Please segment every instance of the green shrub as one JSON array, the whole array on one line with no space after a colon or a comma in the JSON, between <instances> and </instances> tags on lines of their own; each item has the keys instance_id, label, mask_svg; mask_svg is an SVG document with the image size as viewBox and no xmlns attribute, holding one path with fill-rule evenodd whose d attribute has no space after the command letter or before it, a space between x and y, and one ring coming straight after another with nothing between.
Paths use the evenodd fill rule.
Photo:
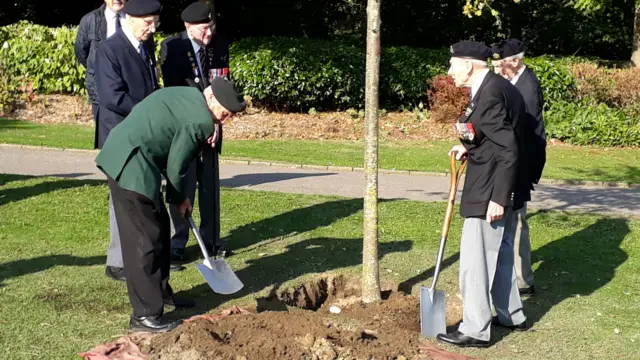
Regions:
<instances>
[{"instance_id":1,"label":"green shrub","mask_svg":"<svg viewBox=\"0 0 640 360\"><path fill-rule=\"evenodd\" d=\"M545 106L548 110L555 102L572 101L576 97L576 85L573 77L566 64L572 63L570 59L558 60L550 56L540 56L542 57L525 58L525 62L531 69L539 80L542 88L545 101Z\"/></svg>"},{"instance_id":2,"label":"green shrub","mask_svg":"<svg viewBox=\"0 0 640 360\"><path fill-rule=\"evenodd\" d=\"M56 28L49 28L24 22L6 26L5 30L12 36L3 35L6 39L0 49L0 58L8 72L13 76L23 76L31 82L35 91L39 93L67 93L82 94L84 87L84 69L76 62L73 44L75 40L75 28L64 27Z\"/></svg>"},{"instance_id":3,"label":"green shrub","mask_svg":"<svg viewBox=\"0 0 640 360\"><path fill-rule=\"evenodd\" d=\"M613 109L603 104L596 106L588 106L578 103L559 102L552 105L550 110L546 112L544 117L546 131L549 137L555 138L561 141L577 145L622 146L640 146L640 119L637 112L633 113L618 109Z\"/></svg>"},{"instance_id":4,"label":"green shrub","mask_svg":"<svg viewBox=\"0 0 640 360\"><path fill-rule=\"evenodd\" d=\"M237 85L256 102L262 105L282 110L331 109L362 108L364 103L365 50L361 47L334 41L330 41L271 37L272 38L249 38L238 41L230 48L232 76ZM436 75L445 73L448 57L444 51L403 47L383 49L381 59L380 90L380 102L383 107L393 108L415 105L426 95L427 81Z\"/></svg>"}]
</instances>

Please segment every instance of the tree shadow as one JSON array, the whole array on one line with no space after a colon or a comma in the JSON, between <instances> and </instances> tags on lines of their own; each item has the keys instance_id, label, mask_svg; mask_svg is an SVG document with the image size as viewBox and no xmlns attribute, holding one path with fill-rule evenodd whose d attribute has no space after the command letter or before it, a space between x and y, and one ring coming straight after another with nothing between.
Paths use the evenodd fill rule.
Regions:
<instances>
[{"instance_id":1,"label":"tree shadow","mask_svg":"<svg viewBox=\"0 0 640 360\"><path fill-rule=\"evenodd\" d=\"M265 219L244 225L230 231L229 235L225 236L221 240L227 243L227 248L232 249L235 254L241 253L243 249L253 244L260 243L266 240L278 241L283 238L314 230L321 227L329 226L339 220L354 214L363 209L363 198L354 198L325 202L293 210ZM189 258L198 258L201 253L196 243L187 248L186 253ZM391 199L380 199L379 203L395 201ZM267 246L269 243L263 243L257 247Z\"/></svg>"},{"instance_id":2,"label":"tree shadow","mask_svg":"<svg viewBox=\"0 0 640 360\"><path fill-rule=\"evenodd\" d=\"M601 218L591 225L570 235L561 238L545 245L532 252L532 261L541 263L535 272L536 294L523 301L524 310L530 324L534 324L546 315L552 308L565 300L577 296L589 296L607 284L614 278L616 269L626 261L628 257L625 251L620 248L621 243L630 231L627 219L619 218ZM498 342L509 332L494 328Z\"/></svg>"},{"instance_id":3,"label":"tree shadow","mask_svg":"<svg viewBox=\"0 0 640 360\"><path fill-rule=\"evenodd\" d=\"M59 190L88 186L100 186L105 184L105 181L101 180L52 180L32 185L23 187L0 190L0 206L13 202L24 200L28 198ZM8 175L2 174L0 177L0 185L5 185L14 181L22 181L38 177L33 176L13 175Z\"/></svg>"},{"instance_id":4,"label":"tree shadow","mask_svg":"<svg viewBox=\"0 0 640 360\"><path fill-rule=\"evenodd\" d=\"M410 278L399 284L398 289L406 294L412 294L414 287L418 284L420 284L433 277L435 270L435 265L428 269L411 278ZM441 267L440 272L442 272L449 267L456 263L459 259L460 253L456 251L456 253L443 260Z\"/></svg>"},{"instance_id":5,"label":"tree shadow","mask_svg":"<svg viewBox=\"0 0 640 360\"><path fill-rule=\"evenodd\" d=\"M277 288L281 284L287 281L295 279L305 274L320 273L352 266L360 265L362 261L362 239L326 238L314 238L287 245L282 253L252 259L247 261L248 266L236 272L237 275L244 284L244 288L237 293L226 296L213 293L207 282L177 294L196 300L197 306L192 309L181 309L169 315L173 317L188 317L206 312L230 300L237 299L262 290L267 287L273 285ZM398 252L406 252L412 249L412 241L407 240L392 242L379 243L379 257L383 258L387 254Z\"/></svg>"},{"instance_id":6,"label":"tree shadow","mask_svg":"<svg viewBox=\"0 0 640 360\"><path fill-rule=\"evenodd\" d=\"M22 259L0 264L0 287L4 286L3 281L7 279L40 272L56 266L84 266L101 265L105 263L106 259L104 255L85 258L63 254L51 255L43 256L27 259Z\"/></svg>"},{"instance_id":7,"label":"tree shadow","mask_svg":"<svg viewBox=\"0 0 640 360\"><path fill-rule=\"evenodd\" d=\"M268 183L300 178L322 176L334 175L334 173L255 173L249 174L234 175L233 177L219 180L221 187L237 188L247 186L253 186Z\"/></svg>"}]
</instances>

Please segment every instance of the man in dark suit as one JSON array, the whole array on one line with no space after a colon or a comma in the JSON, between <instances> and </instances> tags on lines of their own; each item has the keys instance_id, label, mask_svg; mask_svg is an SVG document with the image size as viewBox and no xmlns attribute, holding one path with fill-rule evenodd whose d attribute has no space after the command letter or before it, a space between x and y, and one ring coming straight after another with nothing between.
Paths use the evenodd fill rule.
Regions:
<instances>
[{"instance_id":1,"label":"man in dark suit","mask_svg":"<svg viewBox=\"0 0 640 360\"><path fill-rule=\"evenodd\" d=\"M487 61L492 55L490 48L480 42L464 41L452 45L449 73L457 87L471 87L471 102L456 126L462 145L455 145L449 153L459 160L466 158L468 163L460 206L461 215L465 218L461 237L459 281L463 304L463 319L457 331L449 334L440 334L436 337L442 342L463 347L489 347L491 323L502 324L513 329L527 329L526 318L522 310L522 303L517 288L514 266L513 238L515 231L515 217L512 209L521 207L524 203L518 182L526 113L523 99L517 89L506 80L490 71ZM492 319L492 301L497 313L497 319Z\"/></svg>"},{"instance_id":2,"label":"man in dark suit","mask_svg":"<svg viewBox=\"0 0 640 360\"><path fill-rule=\"evenodd\" d=\"M227 41L220 35L215 33L215 21L209 6L201 2L195 2L186 7L181 14L186 30L178 35L167 38L161 43L160 56L160 64L165 87L180 86L194 86L201 90L205 89L213 77L229 77L229 47ZM214 149L204 148L202 152L191 165L184 179L186 192L189 199L193 204L196 188L196 173L201 172L201 180L198 184L200 219L200 230L205 244L214 255L222 256L229 255L220 242L220 193L218 157L221 151L222 139L222 126L216 129L217 139ZM174 231L171 243L172 251L172 270L180 270L184 257L185 248L189 238L189 224L178 212L176 206L169 205Z\"/></svg>"},{"instance_id":3,"label":"man in dark suit","mask_svg":"<svg viewBox=\"0 0 640 360\"><path fill-rule=\"evenodd\" d=\"M105 3L97 9L90 12L81 19L78 29L75 42L75 54L78 61L86 70L85 81L89 99L91 103L94 120L95 129L94 148L98 148L98 127L97 122L99 107L99 101L95 81L95 52L99 43L111 36L121 27L120 19L125 16L121 11L125 2L124 0L105 0Z\"/></svg>"},{"instance_id":4,"label":"man in dark suit","mask_svg":"<svg viewBox=\"0 0 640 360\"><path fill-rule=\"evenodd\" d=\"M546 160L546 137L543 119L543 109L544 103L542 89L538 80L534 74L524 63L524 55L527 47L520 41L516 39L508 39L502 41L492 49L495 55L493 62L495 71L513 84L521 93L525 102L526 111L529 116L527 124L528 129L527 134L531 135L526 140L525 150L532 183L537 184L541 176ZM519 290L521 295L532 295L535 291L534 276L531 264L531 248L529 234L529 228L526 218L527 207L526 202L524 206L516 211L517 219L517 225L515 241L515 267ZM526 195L524 201L531 201L530 191L533 187L529 189L523 189Z\"/></svg>"},{"instance_id":5,"label":"man in dark suit","mask_svg":"<svg viewBox=\"0 0 640 360\"><path fill-rule=\"evenodd\" d=\"M191 211L191 203L186 193L182 179L199 151L214 144L215 124L223 122L235 113L243 111L246 105L231 82L218 77L203 92L192 87L172 87L159 90L140 102L120 125L114 128L96 159L97 166L106 174L114 205L122 242L128 292L133 311L129 327L130 331L167 332L179 324L163 317L164 305L179 307L192 307L196 304L192 300L176 298L169 284L170 244L170 221L162 198L161 187L162 176L167 180L166 202L177 206L180 217Z\"/></svg>"},{"instance_id":6,"label":"man in dark suit","mask_svg":"<svg viewBox=\"0 0 640 360\"><path fill-rule=\"evenodd\" d=\"M131 111L133 107L158 88L157 75L152 35L159 24L160 3L155 0L130 0L124 6L122 11L128 15L122 23L121 31L117 32L98 46L95 59L96 71L96 82L99 99L98 128L98 147L102 148L111 130L123 120ZM107 262L106 275L116 280L124 280L123 263L116 221L114 217L113 204L110 197L110 214L111 242L107 251Z\"/></svg>"}]
</instances>

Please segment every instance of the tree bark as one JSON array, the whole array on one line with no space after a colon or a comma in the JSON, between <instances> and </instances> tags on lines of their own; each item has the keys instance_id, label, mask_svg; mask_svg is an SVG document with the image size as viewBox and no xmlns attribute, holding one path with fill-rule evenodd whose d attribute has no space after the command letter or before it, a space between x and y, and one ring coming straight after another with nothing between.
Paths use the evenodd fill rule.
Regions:
<instances>
[{"instance_id":1,"label":"tree bark","mask_svg":"<svg viewBox=\"0 0 640 360\"><path fill-rule=\"evenodd\" d=\"M379 74L381 50L380 41L380 29L381 25L380 12L380 0L368 0L367 15L366 75L365 92L365 162L364 166L365 176L364 207L363 252L363 275L362 298L363 302L368 303L380 300L381 296L379 276L378 247L378 113L379 91Z\"/></svg>"},{"instance_id":2,"label":"tree bark","mask_svg":"<svg viewBox=\"0 0 640 360\"><path fill-rule=\"evenodd\" d=\"M640 4L636 4L635 10L634 23L633 34L632 57L631 59L636 67L640 67L640 8Z\"/></svg>"}]
</instances>

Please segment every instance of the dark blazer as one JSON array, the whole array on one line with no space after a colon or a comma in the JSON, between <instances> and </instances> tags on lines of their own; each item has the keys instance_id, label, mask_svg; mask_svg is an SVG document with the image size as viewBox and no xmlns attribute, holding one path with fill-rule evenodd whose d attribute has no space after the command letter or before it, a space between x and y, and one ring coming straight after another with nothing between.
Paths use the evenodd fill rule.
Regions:
<instances>
[{"instance_id":1,"label":"dark blazer","mask_svg":"<svg viewBox=\"0 0 640 360\"><path fill-rule=\"evenodd\" d=\"M468 151L468 162L460 209L462 217L485 217L488 204L492 201L506 207L520 208L524 203L521 192L522 184L520 172L525 168L521 162L521 158L526 118L525 104L521 94L509 81L489 71L459 122L472 126L474 133L473 139L460 140Z\"/></svg>"},{"instance_id":2,"label":"dark blazer","mask_svg":"<svg viewBox=\"0 0 640 360\"><path fill-rule=\"evenodd\" d=\"M203 65L203 74L199 71L196 59L197 55L194 50L186 31L180 34L167 38L161 43L160 50L160 64L164 87L181 86L191 86L196 87L202 91L209 85L209 78L210 70L225 69L229 69L229 45L226 39L222 36L218 34L213 35L210 42L205 49L206 59ZM220 154L222 146L222 127L220 127L220 135L216 145L216 149Z\"/></svg>"},{"instance_id":3,"label":"dark blazer","mask_svg":"<svg viewBox=\"0 0 640 360\"><path fill-rule=\"evenodd\" d=\"M84 66L86 70L85 82L89 100L94 104L98 104L98 96L94 78L95 70L95 52L99 43L106 39L107 29L107 23L105 15L106 4L103 5L82 17L78 28L74 46L75 54L78 62Z\"/></svg>"},{"instance_id":4,"label":"dark blazer","mask_svg":"<svg viewBox=\"0 0 640 360\"><path fill-rule=\"evenodd\" d=\"M530 116L530 120L527 124L527 134L530 135L527 139L526 149L530 158L531 164L530 171L531 169L532 182L537 184L542 174L543 169L546 162L546 136L543 119L543 109L544 101L542 89L538 80L530 69L526 68L518 80L515 85L522 95L525 102L526 112Z\"/></svg>"},{"instance_id":5,"label":"dark blazer","mask_svg":"<svg viewBox=\"0 0 640 360\"><path fill-rule=\"evenodd\" d=\"M143 44L150 59L150 64L145 64L138 52L127 38L123 31L119 31L100 44L96 52L96 81L98 93L100 99L98 119L98 148L102 148L111 130L129 114L134 106L158 88L156 65L153 38L149 39Z\"/></svg>"}]
</instances>

